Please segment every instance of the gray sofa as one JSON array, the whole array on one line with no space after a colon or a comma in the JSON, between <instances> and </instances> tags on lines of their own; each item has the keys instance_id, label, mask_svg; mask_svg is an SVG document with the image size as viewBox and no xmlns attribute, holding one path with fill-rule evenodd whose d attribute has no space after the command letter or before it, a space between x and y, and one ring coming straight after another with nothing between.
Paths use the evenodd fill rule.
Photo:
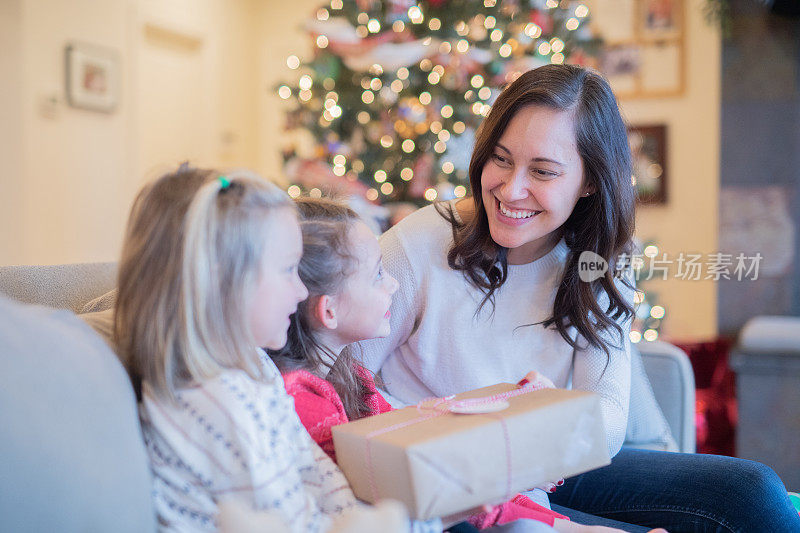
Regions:
<instances>
[{"instance_id":1,"label":"gray sofa","mask_svg":"<svg viewBox=\"0 0 800 533\"><path fill-rule=\"evenodd\" d=\"M136 400L126 372L104 340L71 311L79 310L79 303L107 290L114 282L113 264L70 267L13 267L0 269L0 293L40 306L24 305L0 295L0 432L0 531L19 532L118 532L145 533L155 531L155 517L152 505L149 470L138 421ZM41 306L48 304L72 310L60 310Z\"/></svg>"},{"instance_id":2,"label":"gray sofa","mask_svg":"<svg viewBox=\"0 0 800 533\"><path fill-rule=\"evenodd\" d=\"M800 420L797 413L800 402L800 316L757 316L749 320L741 330L738 341L731 354L730 364L736 375L736 392L738 408L738 425L736 435L736 456L768 464L776 471L790 490L800 491Z\"/></svg>"},{"instance_id":3,"label":"gray sofa","mask_svg":"<svg viewBox=\"0 0 800 533\"><path fill-rule=\"evenodd\" d=\"M134 394L123 369L111 350L85 323L101 330L109 323L95 320L97 314L86 314L108 308L111 299L105 296L115 285L115 263L95 263L47 266L0 266L0 292L11 299L0 298L0 353L4 371L0 380L0 427L3 433L0 449L3 465L0 478L0 521L14 531L150 531L154 529L153 511L149 499L149 475L137 418ZM662 342L640 343L632 358L631 406L626 445L644 448L694 452L694 377L686 355L678 347ZM44 307L24 306L10 300ZM82 314L83 322L72 313Z\"/></svg>"}]
</instances>

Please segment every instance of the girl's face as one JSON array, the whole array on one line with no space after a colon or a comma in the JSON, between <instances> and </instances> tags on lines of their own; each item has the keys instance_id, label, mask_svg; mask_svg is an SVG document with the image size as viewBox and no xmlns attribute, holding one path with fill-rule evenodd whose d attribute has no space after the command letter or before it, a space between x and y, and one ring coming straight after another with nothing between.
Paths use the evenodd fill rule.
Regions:
<instances>
[{"instance_id":1,"label":"girl's face","mask_svg":"<svg viewBox=\"0 0 800 533\"><path fill-rule=\"evenodd\" d=\"M338 341L344 345L363 340L388 336L391 330L389 321L392 296L399 287L397 280L383 270L381 252L377 239L370 229L363 222L357 221L351 227L348 237L353 255L356 259L353 272L348 277L340 293L335 296L337 315L337 325L335 332Z\"/></svg>"},{"instance_id":2,"label":"girl's face","mask_svg":"<svg viewBox=\"0 0 800 533\"><path fill-rule=\"evenodd\" d=\"M265 219L263 237L267 243L261 262L260 270L248 313L251 331L258 346L271 349L279 349L286 344L289 324L289 316L295 312L298 303L306 299L308 292L299 277L297 267L302 254L302 236L296 215L291 208L280 208Z\"/></svg>"},{"instance_id":3,"label":"girl's face","mask_svg":"<svg viewBox=\"0 0 800 533\"><path fill-rule=\"evenodd\" d=\"M508 248L508 261L512 264L528 263L547 253L559 241L561 227L571 214L580 196L591 191L583 176L583 164L577 149L572 112L531 105L520 109L512 118L482 170L481 179L482 198L487 214L491 236L498 245Z\"/></svg>"}]
</instances>

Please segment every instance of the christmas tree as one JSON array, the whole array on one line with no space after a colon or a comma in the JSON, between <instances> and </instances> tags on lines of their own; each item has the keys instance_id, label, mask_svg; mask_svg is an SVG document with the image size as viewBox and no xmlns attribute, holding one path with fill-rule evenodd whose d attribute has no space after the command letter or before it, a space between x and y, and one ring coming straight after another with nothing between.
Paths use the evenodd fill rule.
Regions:
<instances>
[{"instance_id":1,"label":"christmas tree","mask_svg":"<svg viewBox=\"0 0 800 533\"><path fill-rule=\"evenodd\" d=\"M361 195L371 202L408 201L419 204L468 194L467 168L476 130L502 87L527 70L549 63L593 64L598 44L587 28L589 9L581 2L565 0L384 0L333 0L319 9L305 27L316 46L313 56L304 62L294 55L286 60L294 78L277 88L281 98L295 102L287 117L287 129L306 129L313 139L314 149L303 154L297 145L287 147L285 154L292 197L308 191L313 195L344 190Z\"/></svg>"},{"instance_id":2,"label":"christmas tree","mask_svg":"<svg viewBox=\"0 0 800 533\"><path fill-rule=\"evenodd\" d=\"M666 274L658 261L659 248L653 241L645 242L642 253L634 253L631 259L637 290L634 296L635 316L631 327L630 340L634 343L645 341L649 342L657 340L661 332L662 325L667 313L665 307L659 304L659 297L657 292L648 289L648 282L653 279L663 279Z\"/></svg>"}]
</instances>

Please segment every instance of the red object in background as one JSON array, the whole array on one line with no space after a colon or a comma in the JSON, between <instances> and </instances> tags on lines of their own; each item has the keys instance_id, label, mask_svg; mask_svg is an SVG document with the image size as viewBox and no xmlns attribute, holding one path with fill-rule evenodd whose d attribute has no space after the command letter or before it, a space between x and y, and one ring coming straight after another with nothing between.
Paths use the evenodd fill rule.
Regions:
<instances>
[{"instance_id":1,"label":"red object in background","mask_svg":"<svg viewBox=\"0 0 800 533\"><path fill-rule=\"evenodd\" d=\"M733 341L727 338L720 338L714 341L699 343L676 344L688 354L694 371L696 388L696 408L697 452L733 456L735 455L735 433L738 415L735 393L735 376L728 364L728 357Z\"/></svg>"},{"instance_id":2,"label":"red object in background","mask_svg":"<svg viewBox=\"0 0 800 533\"><path fill-rule=\"evenodd\" d=\"M542 33L548 34L552 31L553 27L553 18L545 14L538 10L535 9L530 12L530 21L538 25L542 29Z\"/></svg>"}]
</instances>

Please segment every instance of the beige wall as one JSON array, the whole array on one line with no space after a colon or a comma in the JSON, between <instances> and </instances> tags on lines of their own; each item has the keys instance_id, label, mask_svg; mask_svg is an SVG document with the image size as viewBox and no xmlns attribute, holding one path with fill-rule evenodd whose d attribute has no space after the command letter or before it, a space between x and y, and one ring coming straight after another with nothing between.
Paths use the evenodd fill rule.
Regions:
<instances>
[{"instance_id":1,"label":"beige wall","mask_svg":"<svg viewBox=\"0 0 800 533\"><path fill-rule=\"evenodd\" d=\"M22 0L20 22L22 68L21 93L18 104L21 114L22 178L20 247L11 262L32 263L91 261L106 259L114 255L117 238L122 230L121 212L126 208L125 189L129 159L127 123L131 113L124 71L122 98L115 113L98 113L71 108L64 104L64 47L71 39L114 48L124 64L129 61L127 5L121 0L102 2L90 0L59 2L39 0Z\"/></svg>"},{"instance_id":2,"label":"beige wall","mask_svg":"<svg viewBox=\"0 0 800 533\"><path fill-rule=\"evenodd\" d=\"M22 147L21 136L22 118L19 103L22 92L21 28L19 22L21 18L21 0L5 0L0 3L0 82L0 159L3 163L3 170L0 176L0 264L7 264L13 262L23 255L25 244L22 238L22 206L24 178L22 171Z\"/></svg>"},{"instance_id":3,"label":"beige wall","mask_svg":"<svg viewBox=\"0 0 800 533\"><path fill-rule=\"evenodd\" d=\"M623 113L630 122L636 124L666 123L668 127L668 143L669 199L667 205L639 208L637 218L637 235L642 241L654 240L669 259L674 259L681 252L712 253L718 250L718 211L719 181L721 41L718 32L706 23L702 11L704 0L688 0L687 4L686 91L681 98L632 100L622 102ZM716 284L710 281L687 281L668 279L667 281L653 280L647 282L647 289L656 292L669 314L662 331L663 337L668 340L712 339L717 333L717 301Z\"/></svg>"},{"instance_id":4,"label":"beige wall","mask_svg":"<svg viewBox=\"0 0 800 533\"><path fill-rule=\"evenodd\" d=\"M309 58L312 50L311 40L302 28L303 24L322 3L318 0L295 0L286 2L272 0L261 3L258 21L258 33L260 37L258 52L259 77L258 126L259 163L257 168L266 176L282 182L281 168L282 162L280 150L290 142L298 143L301 150L309 146L308 138L296 133L288 133L284 131L284 110L290 107L289 103L280 99L277 95L275 89L279 82L289 80L294 81L299 75L287 68L286 58L293 54L299 56L301 60Z\"/></svg>"},{"instance_id":5,"label":"beige wall","mask_svg":"<svg viewBox=\"0 0 800 533\"><path fill-rule=\"evenodd\" d=\"M148 178L159 175L179 161L187 159L198 165L229 166L254 166L257 162L257 133L255 111L258 88L258 70L256 62L256 19L259 0L240 0L229 2L222 0L141 0L139 4L136 73L138 159L140 163L139 174Z\"/></svg>"},{"instance_id":6,"label":"beige wall","mask_svg":"<svg viewBox=\"0 0 800 533\"><path fill-rule=\"evenodd\" d=\"M2 94L0 101L0 148L6 171L0 179L0 221L3 225L0 252L3 264L53 263L110 260L116 258L130 202L143 180L189 156L203 164L253 166L257 164L257 122L254 111L258 92L254 49L257 0L11 0L0 3ZM143 149L151 133L170 128L175 114L147 113L142 96L143 67L176 59L168 45L149 50L151 63L142 64L147 27L156 26L174 35L197 39L203 70L201 81L182 93L202 102L195 111L202 118L196 135L176 135L162 142L162 149L153 155ZM113 113L103 113L73 108L64 103L64 46L73 40L111 48L119 55L121 68L120 102ZM195 74L172 68L173 79L147 79L152 90L180 99L182 94L168 91L167 82L185 82ZM174 108L165 97L158 103L169 110ZM154 67L144 73L158 72Z\"/></svg>"}]
</instances>

